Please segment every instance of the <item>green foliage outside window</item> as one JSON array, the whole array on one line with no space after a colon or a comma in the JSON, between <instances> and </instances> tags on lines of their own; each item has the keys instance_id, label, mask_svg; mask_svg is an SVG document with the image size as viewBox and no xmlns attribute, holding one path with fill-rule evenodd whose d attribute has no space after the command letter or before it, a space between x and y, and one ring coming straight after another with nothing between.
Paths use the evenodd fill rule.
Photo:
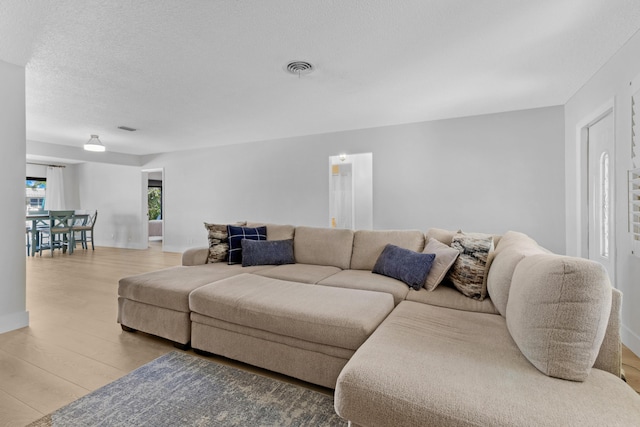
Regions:
<instances>
[{"instance_id":1,"label":"green foliage outside window","mask_svg":"<svg viewBox=\"0 0 640 427\"><path fill-rule=\"evenodd\" d=\"M162 192L161 188L148 188L148 214L150 220L158 219L162 219Z\"/></svg>"}]
</instances>

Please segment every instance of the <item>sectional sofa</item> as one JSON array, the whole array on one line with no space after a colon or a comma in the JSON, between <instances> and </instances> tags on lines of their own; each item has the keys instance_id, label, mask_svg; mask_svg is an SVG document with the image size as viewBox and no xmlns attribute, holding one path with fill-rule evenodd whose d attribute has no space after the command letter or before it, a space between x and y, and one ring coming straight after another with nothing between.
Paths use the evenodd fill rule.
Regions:
<instances>
[{"instance_id":1,"label":"sectional sofa","mask_svg":"<svg viewBox=\"0 0 640 427\"><path fill-rule=\"evenodd\" d=\"M354 426L419 425L640 425L640 398L621 378L620 309L622 294L610 286L606 272L597 262L552 254L526 235L514 231L493 238L482 281L482 293L470 298L449 284L445 275L448 265L436 265L443 260L437 254L424 286L414 289L398 279L374 273L388 244L414 252L432 253L434 245L449 247L459 234L448 230L355 231L270 224L250 223L246 227L266 226L267 241L291 241L294 263L281 265L229 265L223 262L208 263L210 248L187 249L180 266L120 279L118 321L125 331L142 331L171 340L179 347L224 356L334 389L336 412Z\"/></svg>"}]
</instances>

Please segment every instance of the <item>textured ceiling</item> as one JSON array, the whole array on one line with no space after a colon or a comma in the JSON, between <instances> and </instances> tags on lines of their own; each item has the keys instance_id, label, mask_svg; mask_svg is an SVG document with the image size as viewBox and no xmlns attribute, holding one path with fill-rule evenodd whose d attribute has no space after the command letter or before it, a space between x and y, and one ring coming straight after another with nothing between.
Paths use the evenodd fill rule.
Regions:
<instances>
[{"instance_id":1,"label":"textured ceiling","mask_svg":"<svg viewBox=\"0 0 640 427\"><path fill-rule=\"evenodd\" d=\"M227 144L563 104L640 28L640 0L352 0L135 0L1 0L0 5L0 60L26 66L27 139L79 147L95 132L111 152L145 154ZM307 60L315 65L316 71L300 78L283 72L284 65L291 60ZM140 129L132 133L116 129L120 124Z\"/></svg>"}]
</instances>

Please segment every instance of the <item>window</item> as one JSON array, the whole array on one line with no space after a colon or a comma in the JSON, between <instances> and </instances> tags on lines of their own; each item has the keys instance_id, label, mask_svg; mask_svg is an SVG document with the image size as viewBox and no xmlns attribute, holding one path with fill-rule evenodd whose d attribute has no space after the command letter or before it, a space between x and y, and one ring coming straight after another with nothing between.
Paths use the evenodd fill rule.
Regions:
<instances>
[{"instance_id":1,"label":"window","mask_svg":"<svg viewBox=\"0 0 640 427\"><path fill-rule=\"evenodd\" d=\"M610 196L609 191L610 187L609 180L609 154L605 152L601 154L600 163L600 207L601 211L600 220L600 255L605 258L609 258L609 228Z\"/></svg>"},{"instance_id":2,"label":"window","mask_svg":"<svg viewBox=\"0 0 640 427\"><path fill-rule=\"evenodd\" d=\"M163 218L162 205L162 181L149 179L148 184L148 218L151 220L159 220Z\"/></svg>"},{"instance_id":3,"label":"window","mask_svg":"<svg viewBox=\"0 0 640 427\"><path fill-rule=\"evenodd\" d=\"M44 210L45 199L46 195L46 178L30 177L26 177L25 198L26 214L28 214L35 211Z\"/></svg>"}]
</instances>

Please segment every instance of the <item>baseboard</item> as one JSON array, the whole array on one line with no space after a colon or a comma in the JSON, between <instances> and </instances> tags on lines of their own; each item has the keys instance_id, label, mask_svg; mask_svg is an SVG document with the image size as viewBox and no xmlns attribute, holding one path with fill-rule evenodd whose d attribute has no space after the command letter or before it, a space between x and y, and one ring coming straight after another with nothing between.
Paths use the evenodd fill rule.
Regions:
<instances>
[{"instance_id":1,"label":"baseboard","mask_svg":"<svg viewBox=\"0 0 640 427\"><path fill-rule=\"evenodd\" d=\"M640 337L632 331L626 326L622 325L621 328L621 337L622 343L632 351L636 355L640 356Z\"/></svg>"},{"instance_id":2,"label":"baseboard","mask_svg":"<svg viewBox=\"0 0 640 427\"><path fill-rule=\"evenodd\" d=\"M3 333L29 326L29 311L23 311L21 312L13 313L6 315L0 317L0 333Z\"/></svg>"}]
</instances>

